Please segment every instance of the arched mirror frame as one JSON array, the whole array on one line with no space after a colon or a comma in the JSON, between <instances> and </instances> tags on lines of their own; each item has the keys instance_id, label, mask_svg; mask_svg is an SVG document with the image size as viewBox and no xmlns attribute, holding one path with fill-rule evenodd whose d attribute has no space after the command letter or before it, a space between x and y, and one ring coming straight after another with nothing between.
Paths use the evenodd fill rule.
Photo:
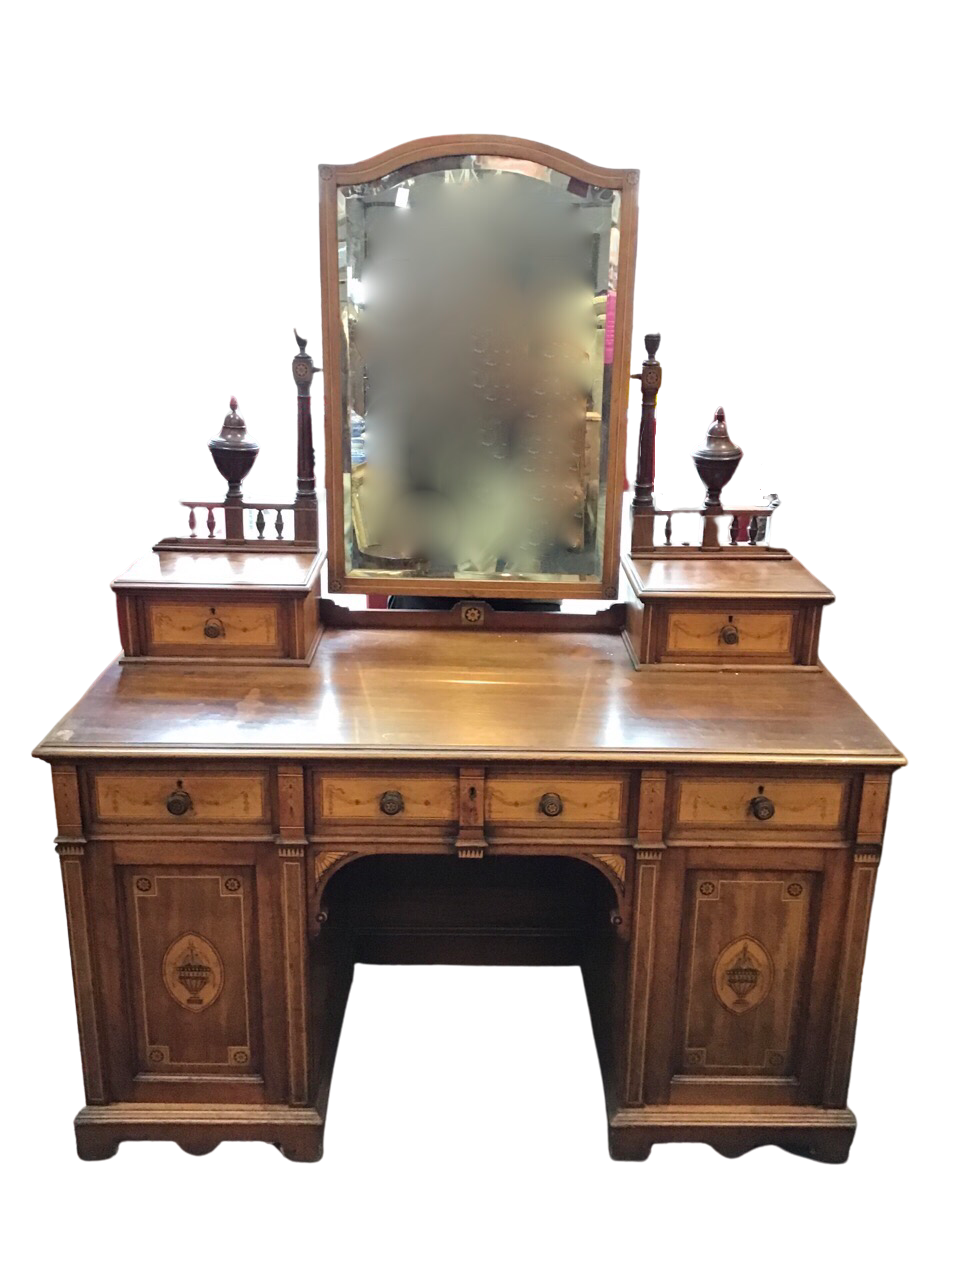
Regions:
<instances>
[{"instance_id":1,"label":"arched mirror frame","mask_svg":"<svg viewBox=\"0 0 960 1280\"><path fill-rule=\"evenodd\" d=\"M527 140L499 135L448 135L413 141L353 165L320 165L320 254L322 295L328 557L328 588L335 593L381 593L388 590L396 594L555 600L565 598L616 598L618 591L627 407L637 229L637 170L601 168L554 148ZM542 165L581 181L620 192L620 233L614 343L610 398L601 582L565 582L482 579L365 576L346 572L344 540L341 351L337 210L337 187L379 179L405 166L440 157L473 155L505 156Z\"/></svg>"}]
</instances>

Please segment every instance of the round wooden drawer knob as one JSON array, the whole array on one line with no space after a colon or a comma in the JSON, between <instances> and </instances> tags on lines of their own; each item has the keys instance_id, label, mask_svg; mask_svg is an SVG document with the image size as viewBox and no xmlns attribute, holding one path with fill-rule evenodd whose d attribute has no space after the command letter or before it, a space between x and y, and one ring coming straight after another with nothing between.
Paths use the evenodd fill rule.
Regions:
<instances>
[{"instance_id":1,"label":"round wooden drawer knob","mask_svg":"<svg viewBox=\"0 0 960 1280\"><path fill-rule=\"evenodd\" d=\"M391 790L383 793L380 799L379 806L382 813L388 816L396 816L404 810L404 801L401 792Z\"/></svg>"},{"instance_id":2,"label":"round wooden drawer knob","mask_svg":"<svg viewBox=\"0 0 960 1280\"><path fill-rule=\"evenodd\" d=\"M188 793L182 789L180 782L178 781L177 788L167 797L166 808L171 815L179 817L185 815L192 806L192 800Z\"/></svg>"},{"instance_id":3,"label":"round wooden drawer knob","mask_svg":"<svg viewBox=\"0 0 960 1280\"><path fill-rule=\"evenodd\" d=\"M731 645L736 645L739 641L739 633L738 629L735 625L728 623L721 628L720 635L721 640L724 644Z\"/></svg>"},{"instance_id":4,"label":"round wooden drawer knob","mask_svg":"<svg viewBox=\"0 0 960 1280\"><path fill-rule=\"evenodd\" d=\"M559 816L563 811L563 803L561 797L556 793L545 793L541 798L539 804L539 811L547 817L552 818Z\"/></svg>"},{"instance_id":5,"label":"round wooden drawer knob","mask_svg":"<svg viewBox=\"0 0 960 1280\"><path fill-rule=\"evenodd\" d=\"M761 795L756 795L749 803L750 812L757 820L764 821L771 819L775 813L775 808L774 804L767 796Z\"/></svg>"},{"instance_id":6,"label":"round wooden drawer knob","mask_svg":"<svg viewBox=\"0 0 960 1280\"><path fill-rule=\"evenodd\" d=\"M215 639L222 638L226 632L223 624L219 617L212 615L205 622L203 630L204 636L209 639Z\"/></svg>"}]
</instances>

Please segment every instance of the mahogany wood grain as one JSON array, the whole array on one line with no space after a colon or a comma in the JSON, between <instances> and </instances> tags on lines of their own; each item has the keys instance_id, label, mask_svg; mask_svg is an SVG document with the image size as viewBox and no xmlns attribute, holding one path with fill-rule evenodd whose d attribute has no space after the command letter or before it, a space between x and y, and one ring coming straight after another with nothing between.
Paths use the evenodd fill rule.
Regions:
<instances>
[{"instance_id":1,"label":"mahogany wood grain","mask_svg":"<svg viewBox=\"0 0 960 1280\"><path fill-rule=\"evenodd\" d=\"M218 668L111 665L35 751L47 760L83 757L309 757L536 759L799 763L897 767L904 758L827 671L795 672L787 680L778 672L675 671L665 668L632 669L622 641L614 636L326 631L311 667Z\"/></svg>"}]
</instances>

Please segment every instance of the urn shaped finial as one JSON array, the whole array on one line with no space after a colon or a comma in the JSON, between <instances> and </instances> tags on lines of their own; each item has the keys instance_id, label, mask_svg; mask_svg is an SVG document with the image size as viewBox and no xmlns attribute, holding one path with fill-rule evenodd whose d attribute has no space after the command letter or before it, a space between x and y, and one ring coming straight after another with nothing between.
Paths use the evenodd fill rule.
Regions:
<instances>
[{"instance_id":1,"label":"urn shaped finial","mask_svg":"<svg viewBox=\"0 0 960 1280\"><path fill-rule=\"evenodd\" d=\"M230 412L226 415L219 435L209 441L209 448L219 472L228 483L227 499L240 500L242 482L251 469L259 451L259 445L246 437L246 424L237 412L238 404L236 397L230 397Z\"/></svg>"},{"instance_id":2,"label":"urn shaped finial","mask_svg":"<svg viewBox=\"0 0 960 1280\"><path fill-rule=\"evenodd\" d=\"M727 431L725 411L719 406L708 431L705 445L693 453L693 459L701 480L706 487L705 508L721 508L720 494L723 488L732 477L743 455L743 450L731 441Z\"/></svg>"}]
</instances>

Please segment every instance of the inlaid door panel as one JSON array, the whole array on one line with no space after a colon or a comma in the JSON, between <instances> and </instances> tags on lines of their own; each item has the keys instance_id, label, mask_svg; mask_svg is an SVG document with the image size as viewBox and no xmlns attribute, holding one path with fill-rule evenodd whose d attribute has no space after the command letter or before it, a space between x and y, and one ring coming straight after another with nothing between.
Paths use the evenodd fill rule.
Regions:
<instances>
[{"instance_id":1,"label":"inlaid door panel","mask_svg":"<svg viewBox=\"0 0 960 1280\"><path fill-rule=\"evenodd\" d=\"M813 959L820 876L812 872L753 870L691 870L686 877L674 1070L678 1076L790 1078L798 1074L805 1027L805 1014Z\"/></svg>"},{"instance_id":2,"label":"inlaid door panel","mask_svg":"<svg viewBox=\"0 0 960 1280\"><path fill-rule=\"evenodd\" d=\"M133 1069L139 1080L161 1077L259 1077L262 1071L262 1048L254 866L167 865L119 867L126 919L126 974L134 1028Z\"/></svg>"}]
</instances>

